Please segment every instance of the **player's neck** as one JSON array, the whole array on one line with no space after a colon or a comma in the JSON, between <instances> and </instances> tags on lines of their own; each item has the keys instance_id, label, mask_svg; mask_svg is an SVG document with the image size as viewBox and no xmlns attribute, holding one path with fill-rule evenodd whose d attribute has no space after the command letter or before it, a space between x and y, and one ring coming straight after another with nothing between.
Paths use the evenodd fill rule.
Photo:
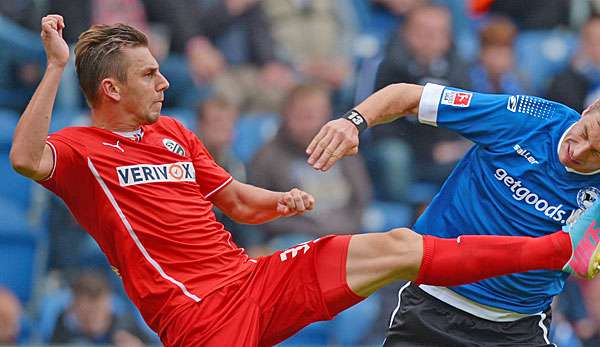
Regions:
<instances>
[{"instance_id":1,"label":"player's neck","mask_svg":"<svg viewBox=\"0 0 600 347\"><path fill-rule=\"evenodd\" d=\"M134 131L140 128L141 124L137 121L133 115L125 113L115 108L107 109L104 107L92 108L91 116L92 126L115 132L127 132Z\"/></svg>"}]
</instances>

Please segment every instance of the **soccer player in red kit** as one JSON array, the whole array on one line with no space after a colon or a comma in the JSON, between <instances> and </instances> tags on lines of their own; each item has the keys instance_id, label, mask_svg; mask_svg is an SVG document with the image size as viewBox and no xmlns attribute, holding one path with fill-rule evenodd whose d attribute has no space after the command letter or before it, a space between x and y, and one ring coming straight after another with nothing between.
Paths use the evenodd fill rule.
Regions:
<instances>
[{"instance_id":1,"label":"soccer player in red kit","mask_svg":"<svg viewBox=\"0 0 600 347\"><path fill-rule=\"evenodd\" d=\"M262 223L277 218L303 213L313 208L314 200L310 194L296 189L286 192L273 192L238 182L217 165L198 138L174 119L160 115L164 94L169 85L149 51L145 34L124 24L94 26L81 35L75 49L77 71L82 89L91 108L92 126L66 128L48 136L52 107L70 51L61 36L65 25L60 15L50 15L43 18L41 35L47 55L48 64L44 77L23 114L15 131L10 161L18 172L33 179L62 198L78 221L95 239L122 280L127 293L152 329L158 333L165 346L268 346L280 342L312 322L329 319L384 285L399 279L438 285L460 284L509 273L540 269L562 269L574 257L592 262L596 254L580 255L579 241L584 232L560 232L540 238L477 236L464 236L459 240L422 236L404 228L374 234L328 236L256 259L249 258L212 214L213 203L234 220L244 223ZM596 221L581 217L588 225ZM592 272L581 271L583 277Z\"/></svg>"}]
</instances>

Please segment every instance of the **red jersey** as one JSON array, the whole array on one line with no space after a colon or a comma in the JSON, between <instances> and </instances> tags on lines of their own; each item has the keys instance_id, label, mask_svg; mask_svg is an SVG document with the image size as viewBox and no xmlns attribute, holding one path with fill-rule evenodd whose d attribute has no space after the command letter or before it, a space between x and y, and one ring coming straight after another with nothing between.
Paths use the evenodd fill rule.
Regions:
<instances>
[{"instance_id":1,"label":"red jersey","mask_svg":"<svg viewBox=\"0 0 600 347\"><path fill-rule=\"evenodd\" d=\"M142 126L143 137L138 141L95 127L72 127L63 129L49 136L47 142L54 153L54 167L48 179L38 182L63 199L77 220L95 239L116 271L122 276L126 292L152 328L158 333L172 317L177 306L194 301L198 302L209 293L242 277L256 263L231 241L231 235L216 219L212 209L211 196L231 182L233 178L217 164L197 137L174 119L162 116L155 124Z\"/></svg>"}]
</instances>

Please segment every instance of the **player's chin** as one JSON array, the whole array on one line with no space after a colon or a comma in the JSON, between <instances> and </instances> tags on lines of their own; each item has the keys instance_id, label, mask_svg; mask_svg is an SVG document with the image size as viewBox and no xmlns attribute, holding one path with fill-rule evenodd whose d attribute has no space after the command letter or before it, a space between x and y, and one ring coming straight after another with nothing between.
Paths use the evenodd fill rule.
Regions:
<instances>
[{"instance_id":1,"label":"player's chin","mask_svg":"<svg viewBox=\"0 0 600 347\"><path fill-rule=\"evenodd\" d=\"M156 111L157 110L153 110L149 112L145 118L146 124L152 124L158 121L158 120L160 116L160 110Z\"/></svg>"}]
</instances>

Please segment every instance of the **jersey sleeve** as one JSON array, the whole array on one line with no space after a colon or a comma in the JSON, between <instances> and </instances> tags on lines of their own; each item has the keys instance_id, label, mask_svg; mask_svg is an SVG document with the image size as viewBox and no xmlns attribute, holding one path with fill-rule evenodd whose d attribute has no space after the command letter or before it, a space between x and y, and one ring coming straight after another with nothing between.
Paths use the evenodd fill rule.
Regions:
<instances>
[{"instance_id":1,"label":"jersey sleeve","mask_svg":"<svg viewBox=\"0 0 600 347\"><path fill-rule=\"evenodd\" d=\"M77 180L77 174L79 168L82 164L81 155L75 147L70 144L68 140L57 134L53 134L47 137L46 143L51 149L53 160L53 166L51 172L48 177L37 182L60 197L64 197L72 186L68 183L74 180Z\"/></svg>"},{"instance_id":2,"label":"jersey sleeve","mask_svg":"<svg viewBox=\"0 0 600 347\"><path fill-rule=\"evenodd\" d=\"M191 149L192 159L196 175L196 181L200 187L202 193L206 199L210 199L217 192L233 181L233 178L226 170L216 163L214 159L202 143L194 133L180 125L182 127Z\"/></svg>"},{"instance_id":3,"label":"jersey sleeve","mask_svg":"<svg viewBox=\"0 0 600 347\"><path fill-rule=\"evenodd\" d=\"M541 122L546 122L557 115L557 111L562 105L540 98L522 95L502 95L477 93L438 85L429 83L425 87L420 101L418 118L421 123L452 130L481 145L492 145L506 141L511 141L522 134L529 132L539 127Z\"/></svg>"}]
</instances>

